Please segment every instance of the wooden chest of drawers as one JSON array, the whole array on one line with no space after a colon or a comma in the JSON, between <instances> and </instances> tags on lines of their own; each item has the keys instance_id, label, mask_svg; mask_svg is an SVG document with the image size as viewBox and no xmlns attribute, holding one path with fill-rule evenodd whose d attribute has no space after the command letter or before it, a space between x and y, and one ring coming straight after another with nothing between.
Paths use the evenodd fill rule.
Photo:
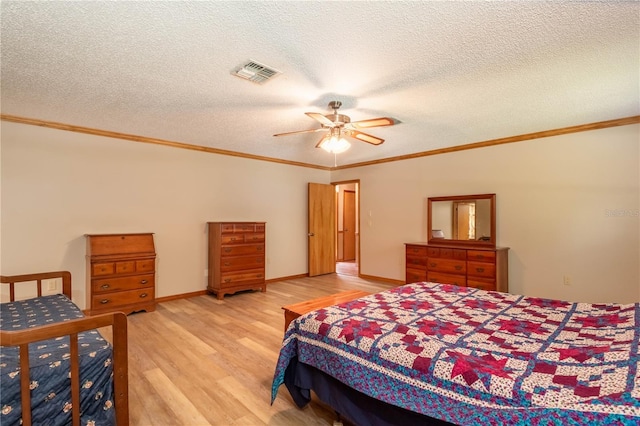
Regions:
<instances>
[{"instance_id":1,"label":"wooden chest of drawers","mask_svg":"<svg viewBox=\"0 0 640 426\"><path fill-rule=\"evenodd\" d=\"M406 243L406 283L425 281L444 283L496 291L508 292L508 248L496 247L487 248L483 247L455 247L443 245L435 245L424 243Z\"/></svg>"},{"instance_id":2,"label":"wooden chest of drawers","mask_svg":"<svg viewBox=\"0 0 640 426\"><path fill-rule=\"evenodd\" d=\"M223 299L225 294L231 294L243 290L257 290L266 291L265 274L265 238L266 224L262 222L208 222L209 245L208 250L208 263L209 273L207 290L217 295L217 299Z\"/></svg>"},{"instance_id":3,"label":"wooden chest of drawers","mask_svg":"<svg viewBox=\"0 0 640 426\"><path fill-rule=\"evenodd\" d=\"M156 255L152 233L141 233L139 234L87 234L87 275L89 282L88 300L86 305L90 307L90 315L118 311L129 313L142 310L149 311L155 310L155 261Z\"/></svg>"}]
</instances>

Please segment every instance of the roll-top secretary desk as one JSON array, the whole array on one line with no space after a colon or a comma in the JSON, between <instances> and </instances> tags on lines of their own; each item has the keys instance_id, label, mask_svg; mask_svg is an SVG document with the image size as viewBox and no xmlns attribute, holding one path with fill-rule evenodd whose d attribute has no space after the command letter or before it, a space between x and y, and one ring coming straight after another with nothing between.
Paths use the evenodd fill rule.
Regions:
<instances>
[{"instance_id":1,"label":"roll-top secretary desk","mask_svg":"<svg viewBox=\"0 0 640 426\"><path fill-rule=\"evenodd\" d=\"M121 311L127 314L137 311L155 311L155 266L156 256L153 233L129 233L127 234L87 234L87 253L86 257L89 286L87 307L90 306L90 314L99 314L109 312Z\"/></svg>"}]
</instances>

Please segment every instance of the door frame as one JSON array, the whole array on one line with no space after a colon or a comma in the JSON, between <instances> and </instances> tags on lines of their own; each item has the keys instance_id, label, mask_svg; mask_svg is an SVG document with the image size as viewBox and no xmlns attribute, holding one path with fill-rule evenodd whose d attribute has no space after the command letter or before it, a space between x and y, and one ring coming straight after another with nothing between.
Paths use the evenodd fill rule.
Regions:
<instances>
[{"instance_id":1,"label":"door frame","mask_svg":"<svg viewBox=\"0 0 640 426\"><path fill-rule=\"evenodd\" d=\"M357 226L357 231L355 236L356 252L357 273L359 278L361 275L361 269L362 257L361 259L360 240L361 226L360 219L361 213L360 204L361 184L360 179L353 179L349 180L330 182L334 187L338 185L344 185L354 183L356 184L356 195L355 200L357 212L355 219ZM336 191L335 216L336 214L335 227L335 240L337 245L338 237L338 222L337 218L338 212L338 205L337 200L338 194ZM336 248L336 257L337 255L337 246ZM337 256L336 261L337 263Z\"/></svg>"}]
</instances>

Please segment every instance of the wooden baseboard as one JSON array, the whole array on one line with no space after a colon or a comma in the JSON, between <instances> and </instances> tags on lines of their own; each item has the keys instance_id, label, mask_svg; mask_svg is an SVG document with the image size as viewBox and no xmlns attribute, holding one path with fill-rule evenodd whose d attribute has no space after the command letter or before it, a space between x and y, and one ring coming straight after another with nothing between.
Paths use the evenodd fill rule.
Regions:
<instances>
[{"instance_id":1,"label":"wooden baseboard","mask_svg":"<svg viewBox=\"0 0 640 426\"><path fill-rule=\"evenodd\" d=\"M406 283L402 280L398 280L386 278L375 276L367 275L363 274L359 274L359 278L375 281L387 283L395 285L403 285Z\"/></svg>"},{"instance_id":2,"label":"wooden baseboard","mask_svg":"<svg viewBox=\"0 0 640 426\"><path fill-rule=\"evenodd\" d=\"M309 276L308 273L304 273L306 274L301 274L277 278L266 280L266 284L274 283L276 282L289 280L296 279L304 278Z\"/></svg>"},{"instance_id":3,"label":"wooden baseboard","mask_svg":"<svg viewBox=\"0 0 640 426\"><path fill-rule=\"evenodd\" d=\"M169 301L174 300L194 297L208 294L207 290L203 290L199 291L174 295L164 297L156 298L156 303L160 303Z\"/></svg>"}]
</instances>

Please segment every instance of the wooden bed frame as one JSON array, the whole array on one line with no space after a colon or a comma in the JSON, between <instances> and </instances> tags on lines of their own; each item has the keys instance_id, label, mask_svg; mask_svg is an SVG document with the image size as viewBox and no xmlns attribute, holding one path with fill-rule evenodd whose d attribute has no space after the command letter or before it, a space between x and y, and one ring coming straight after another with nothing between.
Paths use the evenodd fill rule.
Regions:
<instances>
[{"instance_id":1,"label":"wooden bed frame","mask_svg":"<svg viewBox=\"0 0 640 426\"><path fill-rule=\"evenodd\" d=\"M29 372L29 344L35 342L68 335L70 340L71 366L72 425L80 425L80 386L78 348L78 333L103 327L112 327L114 405L117 426L125 426L129 424L128 400L128 364L127 333L127 317L123 312L112 313L75 319L54 324L40 326L18 331L0 331L0 346L18 346L20 355L20 371ZM71 301L71 274L67 271L50 272L10 276L0 276L0 284L8 284L10 301L15 301L15 286L27 283L37 283L37 297L42 296L42 280L62 279L62 291ZM21 374L20 379L22 418L22 424L28 426L32 424L30 381L29 374Z\"/></svg>"}]
</instances>

